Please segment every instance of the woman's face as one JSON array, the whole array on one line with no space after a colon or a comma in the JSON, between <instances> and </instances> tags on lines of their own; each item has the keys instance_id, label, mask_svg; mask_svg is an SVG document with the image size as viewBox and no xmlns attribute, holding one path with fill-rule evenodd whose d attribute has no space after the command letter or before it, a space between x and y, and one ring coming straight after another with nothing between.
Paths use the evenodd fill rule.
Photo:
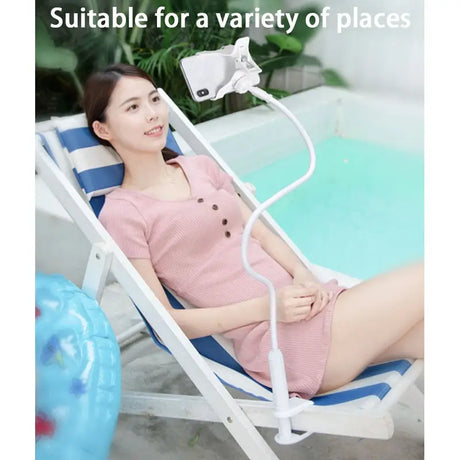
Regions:
<instances>
[{"instance_id":1,"label":"woman's face","mask_svg":"<svg viewBox=\"0 0 460 460\"><path fill-rule=\"evenodd\" d=\"M93 127L96 134L100 137L109 141L118 153L137 152L151 153L153 151L160 151L165 146L168 129L168 108L165 102L161 100L158 92L151 82L145 79L137 77L122 77L116 84L105 112L105 122L94 121Z\"/></svg>"}]
</instances>

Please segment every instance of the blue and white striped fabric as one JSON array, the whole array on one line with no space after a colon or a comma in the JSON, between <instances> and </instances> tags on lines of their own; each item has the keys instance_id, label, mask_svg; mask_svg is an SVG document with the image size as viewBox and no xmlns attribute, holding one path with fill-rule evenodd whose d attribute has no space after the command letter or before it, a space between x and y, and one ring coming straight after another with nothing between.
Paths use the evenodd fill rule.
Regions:
<instances>
[{"instance_id":1,"label":"blue and white striped fabric","mask_svg":"<svg viewBox=\"0 0 460 460\"><path fill-rule=\"evenodd\" d=\"M98 141L91 133L88 128L86 118L84 114L79 115L59 118L53 118L59 139L69 155L69 159L76 177L81 187L84 191L88 199L97 196L103 195L120 186L123 178L124 170L122 161L118 154L111 148L102 145Z\"/></svg>"},{"instance_id":2,"label":"blue and white striped fabric","mask_svg":"<svg viewBox=\"0 0 460 460\"><path fill-rule=\"evenodd\" d=\"M56 130L62 145L68 153L71 165L79 183L89 200L95 197L102 196L119 187L122 182L124 173L124 166L121 159L113 148L102 145L91 133L87 125L87 121L84 114L59 118L53 117ZM170 129L167 140L167 146L178 153L181 153Z\"/></svg>"},{"instance_id":3,"label":"blue and white striped fabric","mask_svg":"<svg viewBox=\"0 0 460 460\"><path fill-rule=\"evenodd\" d=\"M341 404L348 405L361 409L368 409L372 407L382 400L398 382L400 379L411 366L412 360L404 359L373 365L367 368L351 382L331 392L318 395L312 398L315 405L325 406Z\"/></svg>"}]
</instances>

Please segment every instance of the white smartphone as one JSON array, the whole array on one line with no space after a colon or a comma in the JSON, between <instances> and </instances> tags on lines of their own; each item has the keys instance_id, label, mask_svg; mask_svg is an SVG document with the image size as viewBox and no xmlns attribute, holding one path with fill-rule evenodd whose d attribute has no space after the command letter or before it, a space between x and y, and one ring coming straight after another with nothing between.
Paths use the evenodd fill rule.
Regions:
<instances>
[{"instance_id":1,"label":"white smartphone","mask_svg":"<svg viewBox=\"0 0 460 460\"><path fill-rule=\"evenodd\" d=\"M193 99L198 102L215 98L219 89L230 80L234 73L235 69L234 59L230 53L233 46L231 45L220 50L198 53L195 55L181 59L180 66L188 87Z\"/></svg>"}]
</instances>

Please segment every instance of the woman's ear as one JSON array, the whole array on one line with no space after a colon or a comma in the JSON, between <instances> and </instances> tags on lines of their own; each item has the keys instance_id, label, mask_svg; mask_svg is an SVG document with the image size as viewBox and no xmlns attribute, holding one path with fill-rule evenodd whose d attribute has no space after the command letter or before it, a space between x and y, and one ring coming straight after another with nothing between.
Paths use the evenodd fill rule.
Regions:
<instances>
[{"instance_id":1,"label":"woman's ear","mask_svg":"<svg viewBox=\"0 0 460 460\"><path fill-rule=\"evenodd\" d=\"M110 141L110 132L107 127L106 124L97 120L93 122L92 126L95 133L98 137L104 140Z\"/></svg>"}]
</instances>

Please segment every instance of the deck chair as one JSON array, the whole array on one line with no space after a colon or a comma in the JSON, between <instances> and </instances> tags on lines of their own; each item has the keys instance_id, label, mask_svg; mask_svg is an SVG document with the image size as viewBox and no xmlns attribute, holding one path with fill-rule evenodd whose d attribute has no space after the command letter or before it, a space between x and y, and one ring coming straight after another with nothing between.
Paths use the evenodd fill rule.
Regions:
<instances>
[{"instance_id":1,"label":"deck chair","mask_svg":"<svg viewBox=\"0 0 460 460\"><path fill-rule=\"evenodd\" d=\"M277 421L273 414L271 389L261 385L246 374L234 357L231 342L215 336L189 340L178 326L98 220L97 216L103 204L105 194L120 185L123 175L123 165L113 150L102 146L90 135L84 114L42 121L36 124L36 169L38 179L44 182L88 239L92 245L82 285L84 291L100 300L109 272L120 284L132 300L143 321L119 338L119 342L147 327L155 343L172 354L203 396L123 392L120 412L223 423L249 459L278 459L256 427L277 428ZM310 408L292 417L292 428L301 432L320 433L379 439L391 439L394 429L390 408L404 396L405 402L413 407L419 418L423 418L423 396L414 383L423 370L423 360L408 360L404 359L369 367L352 382L334 391L313 397ZM235 189L251 209L259 203L253 194L164 92L158 89L169 108L170 124L175 131L168 134L168 146L181 154L175 136L186 142L191 150L188 154L203 154L212 157L222 169L232 176ZM320 266L310 263L267 212L261 217L265 224L280 235L320 280L336 277L341 285L351 286L360 281ZM175 308L190 307L165 287L168 297ZM242 399L232 398L225 385L241 390L245 393Z\"/></svg>"}]
</instances>

